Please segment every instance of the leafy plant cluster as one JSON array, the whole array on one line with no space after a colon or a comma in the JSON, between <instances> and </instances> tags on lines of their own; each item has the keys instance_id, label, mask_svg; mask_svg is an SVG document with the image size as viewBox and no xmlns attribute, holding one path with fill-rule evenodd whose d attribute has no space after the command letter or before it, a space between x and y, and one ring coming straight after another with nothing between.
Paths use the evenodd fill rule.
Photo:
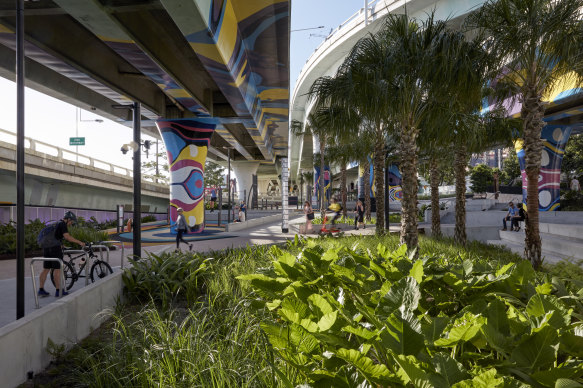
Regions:
<instances>
[{"instance_id":1,"label":"leafy plant cluster","mask_svg":"<svg viewBox=\"0 0 583 388\"><path fill-rule=\"evenodd\" d=\"M583 193L569 190L562 193L560 201L561 206L561 210L568 211L583 211Z\"/></svg>"},{"instance_id":2,"label":"leafy plant cluster","mask_svg":"<svg viewBox=\"0 0 583 388\"><path fill-rule=\"evenodd\" d=\"M12 221L4 224L0 224L0 254L11 254L16 252L16 223ZM24 225L25 237L25 251L35 251L40 249L36 243L36 239L40 231L45 225L41 220L36 219L34 220L29 220L29 223Z\"/></svg>"},{"instance_id":3,"label":"leafy plant cluster","mask_svg":"<svg viewBox=\"0 0 583 388\"><path fill-rule=\"evenodd\" d=\"M521 387L529 385L537 387L579 386L583 372L583 282L536 273L527 261L503 264L483 259L468 260L454 255L427 254L416 260L407 257L405 245L393 252L380 243L375 250L363 249L356 243L350 248L338 246L324 250L316 240L311 240L297 257L273 247L275 259L272 268L239 277L245 283L249 282L258 295L258 302L272 312L272 318L260 324L278 355L313 387L398 386L433 387ZM280 377L289 386L293 386L281 372Z\"/></svg>"},{"instance_id":4,"label":"leafy plant cluster","mask_svg":"<svg viewBox=\"0 0 583 388\"><path fill-rule=\"evenodd\" d=\"M205 259L199 255L192 255L181 253L164 253L159 255L151 254L147 257L132 262L132 266L121 275L128 294L133 299L140 303L147 303L151 301L161 304L162 308L166 309L180 299L185 299L189 303L193 303L201 293L201 285L200 278L203 273L209 269L208 264L212 259Z\"/></svg>"}]
</instances>

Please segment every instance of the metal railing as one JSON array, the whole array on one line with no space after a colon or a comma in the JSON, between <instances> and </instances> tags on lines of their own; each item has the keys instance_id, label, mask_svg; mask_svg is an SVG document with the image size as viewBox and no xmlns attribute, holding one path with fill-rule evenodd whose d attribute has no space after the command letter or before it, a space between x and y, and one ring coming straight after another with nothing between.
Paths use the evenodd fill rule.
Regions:
<instances>
[{"instance_id":1,"label":"metal railing","mask_svg":"<svg viewBox=\"0 0 583 388\"><path fill-rule=\"evenodd\" d=\"M25 137L25 148L35 152L39 152L64 160L74 163L78 163L88 165L94 168L103 170L115 174L123 175L129 177L133 177L133 171L125 167L112 164L108 162L91 157L72 151L67 150L44 142L27 137ZM168 184L167 180L163 178L149 179L142 179L151 182L163 184ZM12 132L0 129L0 135L7 135L16 138L16 134ZM15 145L15 139L14 142L6 142L9 144ZM38 148L44 148L49 150L41 151ZM118 172L123 170L123 173Z\"/></svg>"},{"instance_id":2,"label":"metal railing","mask_svg":"<svg viewBox=\"0 0 583 388\"><path fill-rule=\"evenodd\" d=\"M58 258L54 258L36 257L31 259L30 267L31 269L31 276L36 309L40 308L38 297L38 291L36 287L36 277L33 264L39 261L46 262L50 262L50 261L59 263L60 269L60 277L61 291L64 291L66 289L66 285L65 280L63 268L63 261ZM63 292L60 293L61 297L63 296Z\"/></svg>"},{"instance_id":3,"label":"metal railing","mask_svg":"<svg viewBox=\"0 0 583 388\"><path fill-rule=\"evenodd\" d=\"M121 244L121 269L124 269L125 243L122 241L108 240L110 241L101 241L100 244ZM110 251L108 246L106 245L94 245L91 247L96 248L105 248L106 252L106 260L105 260L109 265L109 255ZM103 255L101 249L99 250L101 260L103 261Z\"/></svg>"}]
</instances>

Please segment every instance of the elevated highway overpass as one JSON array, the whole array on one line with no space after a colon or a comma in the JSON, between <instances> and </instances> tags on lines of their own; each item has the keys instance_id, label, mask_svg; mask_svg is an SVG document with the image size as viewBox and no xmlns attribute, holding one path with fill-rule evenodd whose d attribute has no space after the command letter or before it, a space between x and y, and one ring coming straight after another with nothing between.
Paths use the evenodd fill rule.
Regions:
<instances>
[{"instance_id":1,"label":"elevated highway overpass","mask_svg":"<svg viewBox=\"0 0 583 388\"><path fill-rule=\"evenodd\" d=\"M383 22L383 17L389 14L402 14L406 12L413 18L424 19L433 12L437 20L448 20L452 28L458 28L471 11L481 6L484 0L444 0L437 2L433 0L365 0L366 7L360 9L339 26L321 43L307 60L297 80L291 96L290 107L290 118L305 124L314 104L308 98L308 92L314 81L323 76L333 76L357 41L369 34L379 31ZM571 134L583 132L583 93L576 85L566 83L545 97L546 106L545 119L547 126L542 135L545 141L541 178L541 210L555 210L558 205L559 186L557 168L560 172L560 162L564 148ZM320 151L317 141L309 134L297 136L289 133L289 152L290 174L293 180L302 171L313 171L313 154ZM520 104L509 107L509 115L520 115ZM522 153L518 150L519 158ZM546 185L548 189L542 189Z\"/></svg>"}]
</instances>

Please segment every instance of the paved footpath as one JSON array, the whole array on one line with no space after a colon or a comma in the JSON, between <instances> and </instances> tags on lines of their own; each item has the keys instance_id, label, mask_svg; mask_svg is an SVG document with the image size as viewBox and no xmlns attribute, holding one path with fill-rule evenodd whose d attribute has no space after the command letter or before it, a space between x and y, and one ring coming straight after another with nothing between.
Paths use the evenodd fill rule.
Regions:
<instances>
[{"instance_id":1,"label":"paved footpath","mask_svg":"<svg viewBox=\"0 0 583 388\"><path fill-rule=\"evenodd\" d=\"M303 217L294 217L290 222L290 233L281 233L281 221L252 228L247 230L228 233L234 237L210 240L195 241L193 251L206 252L243 247L250 245L257 245L281 243L293 238L298 231L299 224L303 222ZM16 320L16 260L2 260L0 264L0 327ZM25 315L35 310L35 303L30 274L30 259L25 259ZM159 254L165 252L173 252L176 244L166 244L142 247L142 255L149 253ZM53 295L54 289L49 276L44 288L52 295L45 298L39 298L41 308L57 300ZM110 251L109 261L115 272L120 270L122 256L121 250ZM374 234L374 226L366 229L357 231L351 228L345 230L345 234ZM70 292L74 292L85 285L85 279L79 279ZM42 269L42 263L38 262L34 266L38 284L38 275ZM125 249L125 256L132 254L132 247ZM186 244L181 244L182 250L187 250ZM126 259L125 265L129 264ZM390 227L392 232L394 227Z\"/></svg>"}]
</instances>

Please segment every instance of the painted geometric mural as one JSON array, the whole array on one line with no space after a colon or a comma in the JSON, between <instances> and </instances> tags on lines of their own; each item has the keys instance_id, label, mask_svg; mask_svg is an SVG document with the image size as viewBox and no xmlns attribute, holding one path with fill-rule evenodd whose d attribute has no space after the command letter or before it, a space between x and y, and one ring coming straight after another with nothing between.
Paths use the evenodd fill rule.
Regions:
<instances>
[{"instance_id":1,"label":"painted geometric mural","mask_svg":"<svg viewBox=\"0 0 583 388\"><path fill-rule=\"evenodd\" d=\"M193 233L201 233L204 228L204 168L211 137L217 124L217 120L210 118L202 119L188 119L158 120L156 124L164 141L167 151L170 174L170 211L171 223L175 223L177 216L177 208L183 208L185 218Z\"/></svg>"},{"instance_id":2,"label":"painted geometric mural","mask_svg":"<svg viewBox=\"0 0 583 388\"><path fill-rule=\"evenodd\" d=\"M560 185L561 165L566 145L572 130L572 126L556 125L547 125L542 129L543 148L541 156L541 165L538 184L539 188L539 211L550 211L559 210L560 206ZM515 147L521 170L522 181L523 203L526 204L527 194L527 179L525 169L525 152L523 148L523 141L515 141Z\"/></svg>"}]
</instances>

